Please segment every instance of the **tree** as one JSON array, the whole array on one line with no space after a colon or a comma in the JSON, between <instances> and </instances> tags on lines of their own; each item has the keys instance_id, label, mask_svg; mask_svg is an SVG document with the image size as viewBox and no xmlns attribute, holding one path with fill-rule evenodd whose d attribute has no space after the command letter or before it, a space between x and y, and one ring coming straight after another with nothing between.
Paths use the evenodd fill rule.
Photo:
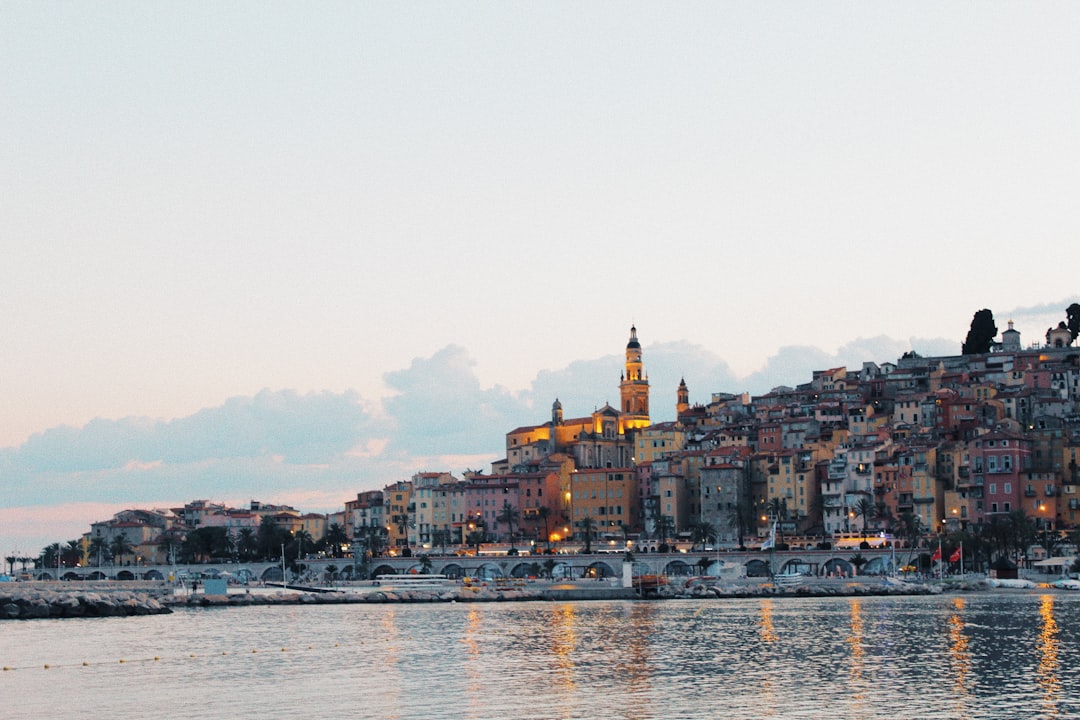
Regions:
<instances>
[{"instance_id":1,"label":"tree","mask_svg":"<svg viewBox=\"0 0 1080 720\"><path fill-rule=\"evenodd\" d=\"M469 532L466 539L467 543L474 546L478 555L480 545L484 540L484 534L486 527L485 523L482 517L478 517L469 524Z\"/></svg>"},{"instance_id":2,"label":"tree","mask_svg":"<svg viewBox=\"0 0 1080 720\"><path fill-rule=\"evenodd\" d=\"M553 571L557 564L555 560L551 558L547 558L543 563L544 574L545 573L549 580L552 579Z\"/></svg>"},{"instance_id":3,"label":"tree","mask_svg":"<svg viewBox=\"0 0 1080 720\"><path fill-rule=\"evenodd\" d=\"M166 562L172 562L174 559L174 553L179 547L179 545L174 537L170 535L161 535L157 542L159 552ZM93 547L93 543L91 543L91 550Z\"/></svg>"},{"instance_id":4,"label":"tree","mask_svg":"<svg viewBox=\"0 0 1080 720\"><path fill-rule=\"evenodd\" d=\"M511 550L515 550L514 543L514 526L518 518L518 511L508 501L504 501L504 504L496 519L500 523L506 524L508 528L510 538Z\"/></svg>"},{"instance_id":5,"label":"tree","mask_svg":"<svg viewBox=\"0 0 1080 720\"><path fill-rule=\"evenodd\" d=\"M341 558L344 554L343 549L345 545L349 544L349 537L344 527L337 523L331 523L323 540L332 557L337 558ZM304 531L300 531L306 535L308 540L311 541L311 536Z\"/></svg>"},{"instance_id":6,"label":"tree","mask_svg":"<svg viewBox=\"0 0 1080 720\"><path fill-rule=\"evenodd\" d=\"M432 560L428 554L422 554L417 557L420 563L422 573L427 574L431 572L432 566Z\"/></svg>"},{"instance_id":7,"label":"tree","mask_svg":"<svg viewBox=\"0 0 1080 720\"><path fill-rule=\"evenodd\" d=\"M657 519L657 531L661 541L661 546L666 552L667 544L667 539L675 534L675 528L674 517L667 515L660 515Z\"/></svg>"},{"instance_id":8,"label":"tree","mask_svg":"<svg viewBox=\"0 0 1080 720\"><path fill-rule=\"evenodd\" d=\"M447 545L451 542L452 534L450 530L446 528L442 528L431 531L431 542L433 546L439 546L443 554L445 554Z\"/></svg>"},{"instance_id":9,"label":"tree","mask_svg":"<svg viewBox=\"0 0 1080 720\"><path fill-rule=\"evenodd\" d=\"M132 553L134 549L123 533L116 534L110 543L109 548L112 554L114 561L118 564L122 564L123 556Z\"/></svg>"},{"instance_id":10,"label":"tree","mask_svg":"<svg viewBox=\"0 0 1080 720\"><path fill-rule=\"evenodd\" d=\"M537 516L543 521L544 529L544 540L547 544L548 549L550 550L551 546L549 527L549 519L551 512L550 508L546 506L542 506L537 509Z\"/></svg>"},{"instance_id":11,"label":"tree","mask_svg":"<svg viewBox=\"0 0 1080 720\"><path fill-rule=\"evenodd\" d=\"M237 549L241 560L248 561L252 560L256 556L258 549L258 542L255 530L249 527L240 528L237 541Z\"/></svg>"},{"instance_id":12,"label":"tree","mask_svg":"<svg viewBox=\"0 0 1080 720\"><path fill-rule=\"evenodd\" d=\"M1071 334L1072 341L1075 342L1080 333L1080 303L1073 303L1066 309L1067 323L1067 327Z\"/></svg>"},{"instance_id":13,"label":"tree","mask_svg":"<svg viewBox=\"0 0 1080 720\"><path fill-rule=\"evenodd\" d=\"M865 540L867 536L867 524L869 520L877 517L877 509L875 505L869 498L864 496L860 498L853 508L856 516L860 517L862 521L861 526L862 538Z\"/></svg>"},{"instance_id":14,"label":"tree","mask_svg":"<svg viewBox=\"0 0 1080 720\"><path fill-rule=\"evenodd\" d=\"M14 575L14 565L18 558L18 557L13 555L5 556L5 561L8 565L8 575Z\"/></svg>"},{"instance_id":15,"label":"tree","mask_svg":"<svg viewBox=\"0 0 1080 720\"><path fill-rule=\"evenodd\" d=\"M998 330L995 324L992 311L988 309L982 309L975 313L966 338L962 345L962 354L967 355L988 353L992 347L993 339L997 334Z\"/></svg>"},{"instance_id":16,"label":"tree","mask_svg":"<svg viewBox=\"0 0 1080 720\"><path fill-rule=\"evenodd\" d=\"M408 529L415 527L415 523L408 514L403 513L401 514L396 514L392 517L392 521L397 529L399 538L399 543L402 536L405 540L404 547L408 548Z\"/></svg>"},{"instance_id":17,"label":"tree","mask_svg":"<svg viewBox=\"0 0 1080 720\"><path fill-rule=\"evenodd\" d=\"M282 546L289 543L292 538L291 533L279 524L270 516L264 516L256 532L258 557L265 560L279 558Z\"/></svg>"},{"instance_id":18,"label":"tree","mask_svg":"<svg viewBox=\"0 0 1080 720\"><path fill-rule=\"evenodd\" d=\"M63 561L66 566L76 567L82 562L83 557L82 546L80 540L70 540L64 546L62 552Z\"/></svg>"},{"instance_id":19,"label":"tree","mask_svg":"<svg viewBox=\"0 0 1080 720\"><path fill-rule=\"evenodd\" d=\"M867 558L861 555L861 553L856 553L850 558L849 562L856 568L856 574L861 574L861 568L870 561Z\"/></svg>"},{"instance_id":20,"label":"tree","mask_svg":"<svg viewBox=\"0 0 1080 720\"><path fill-rule=\"evenodd\" d=\"M108 559L109 555L108 544L106 540L101 536L96 536L91 539L89 546L89 555L97 567L101 567L103 560Z\"/></svg>"},{"instance_id":21,"label":"tree","mask_svg":"<svg viewBox=\"0 0 1080 720\"><path fill-rule=\"evenodd\" d=\"M596 523L591 516L586 516L576 523L577 527L581 529L584 533L585 539L585 554L591 554L591 547L592 537L596 527Z\"/></svg>"},{"instance_id":22,"label":"tree","mask_svg":"<svg viewBox=\"0 0 1080 720\"><path fill-rule=\"evenodd\" d=\"M717 534L716 528L713 524L706 521L699 521L691 525L691 537L696 546L703 548L708 542L715 542Z\"/></svg>"},{"instance_id":23,"label":"tree","mask_svg":"<svg viewBox=\"0 0 1080 720\"><path fill-rule=\"evenodd\" d=\"M53 543L44 548L38 559L39 564L42 569L57 568L60 561L61 551L61 547L60 543Z\"/></svg>"}]
</instances>

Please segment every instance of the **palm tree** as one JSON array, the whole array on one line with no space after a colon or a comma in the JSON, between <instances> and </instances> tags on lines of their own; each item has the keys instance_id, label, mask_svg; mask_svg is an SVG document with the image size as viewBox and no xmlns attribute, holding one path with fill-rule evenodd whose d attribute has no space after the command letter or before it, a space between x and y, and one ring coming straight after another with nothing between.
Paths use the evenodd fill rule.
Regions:
<instances>
[{"instance_id":1,"label":"palm tree","mask_svg":"<svg viewBox=\"0 0 1080 720\"><path fill-rule=\"evenodd\" d=\"M38 559L42 569L54 568L58 568L61 555L61 548L60 543L53 543L45 547Z\"/></svg>"},{"instance_id":2,"label":"palm tree","mask_svg":"<svg viewBox=\"0 0 1080 720\"><path fill-rule=\"evenodd\" d=\"M469 523L469 532L466 539L468 544L474 545L478 554L480 545L484 540L484 533L486 528L486 524L482 517L477 517L475 520Z\"/></svg>"},{"instance_id":3,"label":"palm tree","mask_svg":"<svg viewBox=\"0 0 1080 720\"><path fill-rule=\"evenodd\" d=\"M73 567L77 566L82 562L83 556L82 543L78 540L69 540L63 548L62 553L64 564L69 565Z\"/></svg>"},{"instance_id":4,"label":"palm tree","mask_svg":"<svg viewBox=\"0 0 1080 720\"><path fill-rule=\"evenodd\" d=\"M110 543L109 548L112 554L115 563L122 564L122 560L123 556L132 553L134 549L123 533L116 534Z\"/></svg>"},{"instance_id":5,"label":"palm tree","mask_svg":"<svg viewBox=\"0 0 1080 720\"><path fill-rule=\"evenodd\" d=\"M349 537L344 527L337 523L332 523L327 530L324 541L331 550L332 556L336 558L343 557L343 547L349 543ZM304 531L300 532L304 532L308 540L311 541L311 536Z\"/></svg>"},{"instance_id":6,"label":"palm tree","mask_svg":"<svg viewBox=\"0 0 1080 720\"><path fill-rule=\"evenodd\" d=\"M432 566L432 560L428 554L422 554L418 556L421 567L421 573L427 574L431 572Z\"/></svg>"},{"instance_id":7,"label":"palm tree","mask_svg":"<svg viewBox=\"0 0 1080 720\"><path fill-rule=\"evenodd\" d=\"M855 505L853 509L856 515L862 519L862 538L865 540L867 536L867 522L871 519L877 516L877 509L873 502L867 497L861 497Z\"/></svg>"},{"instance_id":8,"label":"palm tree","mask_svg":"<svg viewBox=\"0 0 1080 720\"><path fill-rule=\"evenodd\" d=\"M713 524L706 521L700 521L695 523L691 527L691 536L694 543L702 548L711 541L714 542L717 534L716 528Z\"/></svg>"},{"instance_id":9,"label":"palm tree","mask_svg":"<svg viewBox=\"0 0 1080 720\"><path fill-rule=\"evenodd\" d=\"M408 514L397 514L393 516L392 521L396 527L399 535L405 537L405 547L409 546L407 533L409 529L415 527L415 524Z\"/></svg>"},{"instance_id":10,"label":"palm tree","mask_svg":"<svg viewBox=\"0 0 1080 720\"><path fill-rule=\"evenodd\" d=\"M674 535L675 531L674 517L667 515L660 515L657 519L656 528L661 541L661 546L667 547L667 538Z\"/></svg>"},{"instance_id":11,"label":"palm tree","mask_svg":"<svg viewBox=\"0 0 1080 720\"><path fill-rule=\"evenodd\" d=\"M549 525L549 520L551 513L550 507L542 506L537 511L537 516L543 521L544 527L544 539L547 544L547 547L550 551L551 547Z\"/></svg>"},{"instance_id":12,"label":"palm tree","mask_svg":"<svg viewBox=\"0 0 1080 720\"><path fill-rule=\"evenodd\" d=\"M241 560L248 561L255 557L258 547L258 542L255 530L249 527L240 528L237 541L237 549Z\"/></svg>"},{"instance_id":13,"label":"palm tree","mask_svg":"<svg viewBox=\"0 0 1080 720\"><path fill-rule=\"evenodd\" d=\"M549 558L544 561L542 565L545 573L549 580L552 579L553 572L554 568L557 564L555 560L551 558Z\"/></svg>"},{"instance_id":14,"label":"palm tree","mask_svg":"<svg viewBox=\"0 0 1080 720\"><path fill-rule=\"evenodd\" d=\"M518 518L518 511L508 501L504 501L504 505L496 518L497 522L506 524L508 528L510 538L511 550L517 550L514 546L514 526Z\"/></svg>"},{"instance_id":15,"label":"palm tree","mask_svg":"<svg viewBox=\"0 0 1080 720\"><path fill-rule=\"evenodd\" d=\"M293 535L293 541L296 545L295 550L295 554L298 560L304 557L304 553L314 551L319 544L314 539L308 530L304 528L299 528ZM328 535L322 539L324 544L329 545ZM336 544L335 550L339 551L342 544L340 542ZM345 537L344 529L340 534ZM337 553L332 557L341 557ZM346 536L345 542L348 541Z\"/></svg>"},{"instance_id":16,"label":"palm tree","mask_svg":"<svg viewBox=\"0 0 1080 720\"><path fill-rule=\"evenodd\" d=\"M451 539L451 531L446 528L440 528L432 531L431 534L431 541L433 546L439 546L443 554L445 554L447 545Z\"/></svg>"},{"instance_id":17,"label":"palm tree","mask_svg":"<svg viewBox=\"0 0 1080 720\"><path fill-rule=\"evenodd\" d=\"M8 575L14 575L14 565L18 558L18 557L13 555L5 556L5 561L8 565L9 570L8 571Z\"/></svg>"},{"instance_id":18,"label":"palm tree","mask_svg":"<svg viewBox=\"0 0 1080 720\"><path fill-rule=\"evenodd\" d=\"M178 546L175 538L170 535L162 535L158 540L158 549L165 562L171 563L174 558L174 553ZM91 547L94 546L92 542Z\"/></svg>"},{"instance_id":19,"label":"palm tree","mask_svg":"<svg viewBox=\"0 0 1080 720\"><path fill-rule=\"evenodd\" d=\"M593 532L595 531L596 524L591 516L586 516L579 521L576 525L584 532L585 538L585 554L591 554L591 544Z\"/></svg>"}]
</instances>

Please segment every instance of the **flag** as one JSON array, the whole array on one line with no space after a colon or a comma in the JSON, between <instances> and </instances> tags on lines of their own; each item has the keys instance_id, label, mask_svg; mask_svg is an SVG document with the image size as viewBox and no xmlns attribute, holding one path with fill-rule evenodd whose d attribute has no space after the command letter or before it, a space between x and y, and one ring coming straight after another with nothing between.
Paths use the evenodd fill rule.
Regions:
<instances>
[{"instance_id":1,"label":"flag","mask_svg":"<svg viewBox=\"0 0 1080 720\"><path fill-rule=\"evenodd\" d=\"M931 558L931 562L936 562L941 560L942 554L940 546L933 554Z\"/></svg>"},{"instance_id":2,"label":"flag","mask_svg":"<svg viewBox=\"0 0 1080 720\"><path fill-rule=\"evenodd\" d=\"M761 545L761 550L767 550L771 549L775 546L776 538L776 523L774 520L770 533L769 538Z\"/></svg>"},{"instance_id":3,"label":"flag","mask_svg":"<svg viewBox=\"0 0 1080 720\"><path fill-rule=\"evenodd\" d=\"M959 562L962 556L962 548L958 547L949 557L949 562L954 563Z\"/></svg>"}]
</instances>

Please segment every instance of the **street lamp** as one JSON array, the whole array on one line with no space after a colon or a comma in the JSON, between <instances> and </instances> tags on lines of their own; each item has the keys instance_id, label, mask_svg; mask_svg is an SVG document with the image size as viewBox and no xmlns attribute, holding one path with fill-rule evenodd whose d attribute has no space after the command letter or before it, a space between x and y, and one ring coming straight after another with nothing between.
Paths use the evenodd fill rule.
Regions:
<instances>
[{"instance_id":1,"label":"street lamp","mask_svg":"<svg viewBox=\"0 0 1080 720\"><path fill-rule=\"evenodd\" d=\"M572 493L569 489L565 494L568 510L569 522L569 526L573 527L574 523L573 512L573 498ZM573 535L568 528L564 528L567 534L566 537L569 541Z\"/></svg>"}]
</instances>

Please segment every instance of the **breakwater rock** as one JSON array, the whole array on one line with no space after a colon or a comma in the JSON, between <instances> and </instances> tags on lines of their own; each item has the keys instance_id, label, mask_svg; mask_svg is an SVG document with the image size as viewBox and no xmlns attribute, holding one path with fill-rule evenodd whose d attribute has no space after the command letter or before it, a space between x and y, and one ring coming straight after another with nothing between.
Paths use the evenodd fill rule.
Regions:
<instances>
[{"instance_id":1,"label":"breakwater rock","mask_svg":"<svg viewBox=\"0 0 1080 720\"><path fill-rule=\"evenodd\" d=\"M907 596L941 594L941 586L917 583L895 582L842 582L810 579L789 584L768 582L748 584L691 584L687 586L666 585L657 588L655 596L661 598L710 598L807 597Z\"/></svg>"},{"instance_id":2,"label":"breakwater rock","mask_svg":"<svg viewBox=\"0 0 1080 720\"><path fill-rule=\"evenodd\" d=\"M0 620L20 620L54 618L115 617L165 614L173 612L161 599L167 591L163 588L132 590L111 588L71 587L61 586L57 588L30 585L25 587L0 588Z\"/></svg>"}]
</instances>

